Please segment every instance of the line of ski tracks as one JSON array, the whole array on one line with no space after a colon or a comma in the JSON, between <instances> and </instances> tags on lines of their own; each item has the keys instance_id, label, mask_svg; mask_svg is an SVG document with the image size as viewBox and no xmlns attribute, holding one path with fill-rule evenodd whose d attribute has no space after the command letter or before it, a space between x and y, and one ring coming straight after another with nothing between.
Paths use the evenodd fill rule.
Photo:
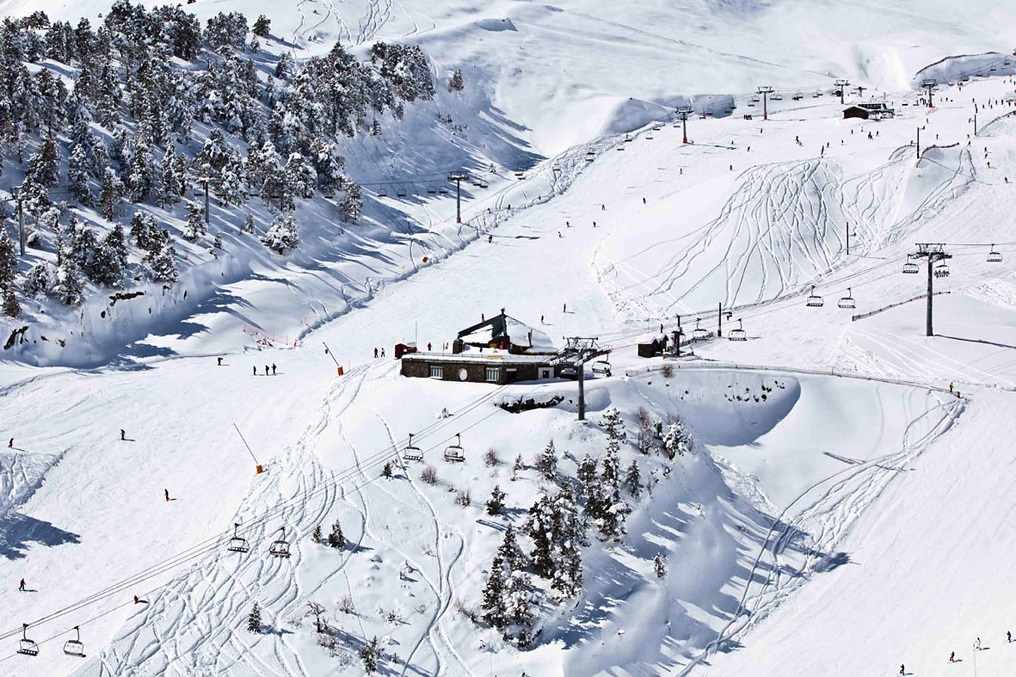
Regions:
<instances>
[{"instance_id":1,"label":"line of ski tracks","mask_svg":"<svg viewBox=\"0 0 1016 677\"><path fill-rule=\"evenodd\" d=\"M929 409L908 424L901 447L898 451L851 466L810 486L788 505L774 521L748 574L738 610L713 641L678 674L683 677L688 675L712 653L723 649L724 645L763 621L785 600L807 582L810 574L824 569L823 561L830 562L829 568L836 565L834 551L863 511L880 497L894 477L951 427L967 406L965 400L948 400ZM757 590L752 590L752 582L763 567L764 581Z\"/></svg>"},{"instance_id":2,"label":"line of ski tracks","mask_svg":"<svg viewBox=\"0 0 1016 677\"><path fill-rule=\"evenodd\" d=\"M325 397L320 419L309 427L290 451L268 465L268 472L253 484L236 515L236 522L253 523L274 507L284 505L282 512L244 534L250 545L250 553L231 553L223 546L161 588L143 596L150 599L122 627L109 646L83 667L82 674L158 674L217 675L226 673L310 677L310 672L287 637L293 632L286 627L321 588L345 571L346 565L368 538L384 543L418 571L435 598L434 611L425 630L404 660L403 675L425 641L429 644L436 663L435 674L472 674L441 625L452 600L451 571L465 550L462 534L443 531L435 509L413 480L409 480L416 505L410 505L361 469L361 454L344 436L341 417L354 403L372 368L362 367L354 370ZM338 502L343 500L360 513L360 536L344 553L339 565L315 583L300 585L301 546L316 526L329 523ZM414 542L408 533L394 534L386 519L396 502L429 516L434 528L432 546L437 571L427 576L428 563L419 561L420 555L407 552L406 545ZM344 479L342 484L355 487L349 492L336 484L335 474L321 465L313 451L316 439L331 425L336 425L355 456L359 477ZM255 599L262 607L266 631L257 636L240 630ZM291 545L291 558L270 557L267 546L280 535L282 526ZM451 540L451 554L444 553L442 540ZM384 494L380 507L371 495ZM390 427L381 419L394 444ZM267 652L261 643L272 644Z\"/></svg>"}]
</instances>

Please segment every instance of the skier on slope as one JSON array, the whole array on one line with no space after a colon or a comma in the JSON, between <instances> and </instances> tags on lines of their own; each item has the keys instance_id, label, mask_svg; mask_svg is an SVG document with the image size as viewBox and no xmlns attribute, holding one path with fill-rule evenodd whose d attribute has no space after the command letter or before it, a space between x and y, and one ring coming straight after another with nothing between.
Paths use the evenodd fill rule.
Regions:
<instances>
[{"instance_id":1,"label":"skier on slope","mask_svg":"<svg viewBox=\"0 0 1016 677\"><path fill-rule=\"evenodd\" d=\"M169 489L164 489L164 494L166 502L169 502L170 500L170 496L168 490Z\"/></svg>"},{"instance_id":2,"label":"skier on slope","mask_svg":"<svg viewBox=\"0 0 1016 677\"><path fill-rule=\"evenodd\" d=\"M121 436L121 440L124 441L126 440L125 434L125 430L124 429L120 429Z\"/></svg>"},{"instance_id":3,"label":"skier on slope","mask_svg":"<svg viewBox=\"0 0 1016 677\"><path fill-rule=\"evenodd\" d=\"M20 581L19 590L23 592L26 591L26 582L24 578L23 577Z\"/></svg>"},{"instance_id":4,"label":"skier on slope","mask_svg":"<svg viewBox=\"0 0 1016 677\"><path fill-rule=\"evenodd\" d=\"M955 653L954 651L950 653L949 661L950 663L954 663L955 661Z\"/></svg>"},{"instance_id":5,"label":"skier on slope","mask_svg":"<svg viewBox=\"0 0 1016 677\"><path fill-rule=\"evenodd\" d=\"M904 664L901 664L899 675L904 675L905 673L905 668Z\"/></svg>"},{"instance_id":6,"label":"skier on slope","mask_svg":"<svg viewBox=\"0 0 1016 677\"><path fill-rule=\"evenodd\" d=\"M8 447L13 449L13 445L14 437L10 438Z\"/></svg>"}]
</instances>

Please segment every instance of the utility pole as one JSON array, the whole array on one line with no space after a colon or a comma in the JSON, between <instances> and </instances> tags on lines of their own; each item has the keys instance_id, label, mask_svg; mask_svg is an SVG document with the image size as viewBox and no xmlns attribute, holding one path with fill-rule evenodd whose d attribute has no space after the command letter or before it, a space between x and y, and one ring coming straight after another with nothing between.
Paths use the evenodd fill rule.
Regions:
<instances>
[{"instance_id":1,"label":"utility pole","mask_svg":"<svg viewBox=\"0 0 1016 677\"><path fill-rule=\"evenodd\" d=\"M468 176L463 172L456 172L448 175L448 181L456 183L456 207L457 223L461 223L461 182L467 180Z\"/></svg>"},{"instance_id":2,"label":"utility pole","mask_svg":"<svg viewBox=\"0 0 1016 677\"><path fill-rule=\"evenodd\" d=\"M844 79L836 79L835 84L839 89L841 104L842 106L845 102L845 95L846 87L850 84L848 80Z\"/></svg>"},{"instance_id":3,"label":"utility pole","mask_svg":"<svg viewBox=\"0 0 1016 677\"><path fill-rule=\"evenodd\" d=\"M757 88L757 93L761 95L763 100L763 104L764 120L767 121L768 119L767 104L767 98L769 94L773 93L774 89L770 86L761 86Z\"/></svg>"},{"instance_id":4,"label":"utility pole","mask_svg":"<svg viewBox=\"0 0 1016 677\"><path fill-rule=\"evenodd\" d=\"M945 251L945 245L941 243L917 243L918 252L909 255L912 259L923 258L927 259L927 297L926 320L926 336L933 336L933 298L934 294L933 281L935 277L948 277L949 273L948 267L944 265L936 269L935 264L953 257Z\"/></svg>"},{"instance_id":5,"label":"utility pole","mask_svg":"<svg viewBox=\"0 0 1016 677\"><path fill-rule=\"evenodd\" d=\"M849 223L845 224L846 244L846 255L850 256L850 239L852 235L856 236L856 231L852 234Z\"/></svg>"},{"instance_id":6,"label":"utility pole","mask_svg":"<svg viewBox=\"0 0 1016 677\"><path fill-rule=\"evenodd\" d=\"M681 352L681 338L683 334L680 315L677 315L677 329L673 332L675 348L674 353L677 358L682 357Z\"/></svg>"},{"instance_id":7,"label":"utility pole","mask_svg":"<svg viewBox=\"0 0 1016 677\"><path fill-rule=\"evenodd\" d=\"M722 301L718 305L718 322L717 337L722 337L722 317L723 313L722 308Z\"/></svg>"},{"instance_id":8,"label":"utility pole","mask_svg":"<svg viewBox=\"0 0 1016 677\"><path fill-rule=\"evenodd\" d=\"M609 349L603 348L597 345L598 338L592 337L565 337L566 345L551 362L552 364L567 363L572 365L577 369L578 391L578 420L585 420L584 377L584 366L587 361L609 353Z\"/></svg>"},{"instance_id":9,"label":"utility pole","mask_svg":"<svg viewBox=\"0 0 1016 677\"><path fill-rule=\"evenodd\" d=\"M207 177L201 177L197 180L202 184L204 191L204 214L206 226L209 225L209 187L210 179Z\"/></svg>"},{"instance_id":10,"label":"utility pole","mask_svg":"<svg viewBox=\"0 0 1016 677\"><path fill-rule=\"evenodd\" d=\"M920 157L920 134L921 128L919 125L917 128L917 135L916 148L917 152L916 156L919 161Z\"/></svg>"},{"instance_id":11,"label":"utility pole","mask_svg":"<svg viewBox=\"0 0 1016 677\"><path fill-rule=\"evenodd\" d=\"M977 136L978 132L977 119L977 108L975 104L975 110L973 114L973 132L974 136Z\"/></svg>"},{"instance_id":12,"label":"utility pole","mask_svg":"<svg viewBox=\"0 0 1016 677\"><path fill-rule=\"evenodd\" d=\"M933 107L933 91L938 82L935 79L932 78L923 80L921 87L927 90L928 101L927 105L928 109Z\"/></svg>"},{"instance_id":13,"label":"utility pole","mask_svg":"<svg viewBox=\"0 0 1016 677\"><path fill-rule=\"evenodd\" d=\"M682 144L688 144L687 129L687 124L688 115L692 114L694 109L689 106L682 106L677 109L677 113L680 117L682 122L683 137Z\"/></svg>"},{"instance_id":14,"label":"utility pole","mask_svg":"<svg viewBox=\"0 0 1016 677\"><path fill-rule=\"evenodd\" d=\"M19 230L19 246L20 256L24 257L26 254L26 246L24 230L24 215L22 203L22 197L21 192L18 187L12 187L12 194L17 206Z\"/></svg>"}]
</instances>

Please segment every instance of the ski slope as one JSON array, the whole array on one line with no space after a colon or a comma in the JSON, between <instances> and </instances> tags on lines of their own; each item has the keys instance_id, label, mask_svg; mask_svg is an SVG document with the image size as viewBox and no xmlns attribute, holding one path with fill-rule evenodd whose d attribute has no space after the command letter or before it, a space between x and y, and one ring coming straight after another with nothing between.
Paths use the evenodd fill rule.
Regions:
<instances>
[{"instance_id":1,"label":"ski slope","mask_svg":"<svg viewBox=\"0 0 1016 677\"><path fill-rule=\"evenodd\" d=\"M119 350L115 325L107 349L119 358L96 369L36 368L9 361L0 366L3 430L15 441L0 454L0 577L11 590L0 606L0 670L11 675L66 674L290 675L361 674L357 651L374 636L399 659L384 661L386 674L744 675L885 674L945 675L978 667L982 674L1005 674L1013 660L1004 638L1013 601L1004 584L1013 560L1006 518L1015 506L1008 440L1016 379L1016 248L1008 218L1014 208L1016 129L1000 99L1016 86L999 76L941 89L936 109L919 108L906 85L912 73L975 34L983 46L1010 20L1003 10L920 12L906 3L820 13L850 36L870 11L885 17L881 63L812 35L789 67L762 57L780 52L780 33L802 23L806 3L675 6L648 10L635 27L614 7L502 3L478 12L450 4L430 9L407 1L369 4L304 2L272 24L308 54L336 37L357 45L390 35L418 39L451 65L466 56L499 78L490 99L546 159L517 180L505 171L486 199L468 204L464 226L450 225L450 206L381 204L435 228L430 264L398 242L371 242L354 262L362 297L346 299L327 249L317 271L305 261L267 281L255 275L221 285L223 303L182 308L179 319ZM622 410L632 435L636 409L685 418L698 446L672 464L623 449L622 468L634 460L660 484L636 502L622 544L593 543L584 553L584 593L562 606L544 604L541 639L522 653L460 611L478 609L486 568L508 522L519 526L546 484L531 467L533 457L553 438L567 476L585 454L602 455L605 437L596 422L611 405ZM576 423L575 383L564 381L498 387L400 378L397 362L372 358L373 349L403 341L440 344L501 307L552 336L597 336L612 348L613 376L585 384L591 422ZM653 131L651 105L630 117L618 91L652 97L747 91L756 77L781 73L795 89L805 72L849 64L885 89L901 115L878 123L840 119L838 102L827 96L773 102L770 121L738 117L750 108L740 93L734 117L689 120L690 145L670 121ZM721 304L725 333L740 319L749 341L706 340L666 378L660 360L635 357L638 337L659 327L715 330ZM923 299L854 322L851 318L922 294L925 276L899 273L915 241L949 242L951 276L936 280L935 337L925 337ZM393 480L378 477L411 432L438 474L436 485L421 480L422 465L397 465ZM513 415L492 406L500 400L559 395L560 406ZM352 546L339 552L310 541L312 530L339 520ZM247 313L276 318L271 346L240 330ZM761 26L772 30L752 55L716 51ZM636 72L598 71L586 52L610 48ZM702 23L701 45L676 42L679 9ZM482 505L496 484L509 495L507 516L488 517ZM679 44L702 69L655 69ZM34 659L13 653L24 622L42 650ZM440 454L461 433L468 460L452 466ZM246 615L255 600L263 606L264 632L247 633ZM983 131L969 143L971 98L981 103ZM59 652L79 625L87 658ZM523 51L522 70L546 62L521 80L501 72ZM292 544L291 558L271 558L266 549L281 536ZM933 33L939 40L901 58L893 51ZM252 547L246 554L226 550L234 525ZM328 633L316 633L308 602L322 605ZM666 555L669 573L658 579L651 568L654 555ZM575 86L555 95L563 69L580 66L568 76ZM258 476L235 424L266 471ZM509 467L518 454L528 466L512 482ZM914 132L933 148L917 162ZM985 260L991 244L1006 257L1000 264ZM486 450L496 449L500 465L483 464ZM813 287L825 305L806 308ZM848 292L857 308L836 307ZM454 503L468 489L471 506Z\"/></svg>"}]
</instances>

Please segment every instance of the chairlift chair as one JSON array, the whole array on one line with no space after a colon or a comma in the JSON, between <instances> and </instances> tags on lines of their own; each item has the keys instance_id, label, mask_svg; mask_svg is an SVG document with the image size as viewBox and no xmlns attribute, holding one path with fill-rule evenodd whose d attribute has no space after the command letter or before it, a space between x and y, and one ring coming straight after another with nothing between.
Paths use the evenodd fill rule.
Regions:
<instances>
[{"instance_id":1,"label":"chairlift chair","mask_svg":"<svg viewBox=\"0 0 1016 677\"><path fill-rule=\"evenodd\" d=\"M612 373L611 365L608 361L602 360L592 362L591 371L595 374L610 377Z\"/></svg>"},{"instance_id":2,"label":"chairlift chair","mask_svg":"<svg viewBox=\"0 0 1016 677\"><path fill-rule=\"evenodd\" d=\"M438 189L439 194L445 195L448 194L448 190L446 187L442 186Z\"/></svg>"},{"instance_id":3,"label":"chairlift chair","mask_svg":"<svg viewBox=\"0 0 1016 677\"><path fill-rule=\"evenodd\" d=\"M943 278L948 277L950 273L948 265L943 262L935 266L933 273L936 278Z\"/></svg>"},{"instance_id":4,"label":"chairlift chair","mask_svg":"<svg viewBox=\"0 0 1016 677\"><path fill-rule=\"evenodd\" d=\"M697 341L706 339L708 336L708 331L700 327L700 320L696 319L696 325L692 333L692 339Z\"/></svg>"},{"instance_id":5,"label":"chairlift chair","mask_svg":"<svg viewBox=\"0 0 1016 677\"><path fill-rule=\"evenodd\" d=\"M388 195L387 189L383 186L378 190L377 196L380 197L387 197Z\"/></svg>"},{"instance_id":6,"label":"chairlift chair","mask_svg":"<svg viewBox=\"0 0 1016 677\"><path fill-rule=\"evenodd\" d=\"M461 434L456 434L456 443L445 448L444 457L445 461L450 462L462 462L465 460L464 455L464 451L460 443L461 441Z\"/></svg>"},{"instance_id":7,"label":"chairlift chair","mask_svg":"<svg viewBox=\"0 0 1016 677\"><path fill-rule=\"evenodd\" d=\"M238 535L239 523L234 523L234 534L228 543L227 550L233 552L245 553L249 552L249 545L246 539Z\"/></svg>"},{"instance_id":8,"label":"chairlift chair","mask_svg":"<svg viewBox=\"0 0 1016 677\"><path fill-rule=\"evenodd\" d=\"M778 92L774 92L770 98L772 100L777 100L775 101L783 100L783 95Z\"/></svg>"},{"instance_id":9,"label":"chairlift chair","mask_svg":"<svg viewBox=\"0 0 1016 677\"><path fill-rule=\"evenodd\" d=\"M662 124L655 124L651 127L653 131L661 131L662 129Z\"/></svg>"},{"instance_id":10,"label":"chairlift chair","mask_svg":"<svg viewBox=\"0 0 1016 677\"><path fill-rule=\"evenodd\" d=\"M403 187L398 187L396 191L396 196L400 198L406 197L407 196L407 192L405 188Z\"/></svg>"},{"instance_id":11,"label":"chairlift chair","mask_svg":"<svg viewBox=\"0 0 1016 677\"><path fill-rule=\"evenodd\" d=\"M518 180L522 180L526 177L525 176L523 171L517 171L515 172L515 176Z\"/></svg>"},{"instance_id":12,"label":"chairlift chair","mask_svg":"<svg viewBox=\"0 0 1016 677\"><path fill-rule=\"evenodd\" d=\"M675 128L679 128L682 126L682 122L680 120L673 122L673 127Z\"/></svg>"},{"instance_id":13,"label":"chairlift chair","mask_svg":"<svg viewBox=\"0 0 1016 677\"><path fill-rule=\"evenodd\" d=\"M477 184L478 188L485 189L489 187L489 185L486 181L480 180Z\"/></svg>"},{"instance_id":14,"label":"chairlift chair","mask_svg":"<svg viewBox=\"0 0 1016 677\"><path fill-rule=\"evenodd\" d=\"M919 268L918 264L911 261L909 261L905 264L902 272L906 274L915 274L919 273Z\"/></svg>"},{"instance_id":15,"label":"chairlift chair","mask_svg":"<svg viewBox=\"0 0 1016 677\"><path fill-rule=\"evenodd\" d=\"M23 623L23 635L17 653L30 656L36 656L39 652L39 648L37 643L27 637L27 631L28 623Z\"/></svg>"},{"instance_id":16,"label":"chairlift chair","mask_svg":"<svg viewBox=\"0 0 1016 677\"><path fill-rule=\"evenodd\" d=\"M812 286L812 292L807 298L806 307L821 307L824 305L824 301L822 297L815 294L815 286Z\"/></svg>"},{"instance_id":17,"label":"chairlift chair","mask_svg":"<svg viewBox=\"0 0 1016 677\"><path fill-rule=\"evenodd\" d=\"M645 137L646 140L653 140L653 135L651 131L648 131Z\"/></svg>"},{"instance_id":18,"label":"chairlift chair","mask_svg":"<svg viewBox=\"0 0 1016 677\"><path fill-rule=\"evenodd\" d=\"M631 136L627 133L626 132L624 139L622 140L626 143L628 143L632 141L632 140Z\"/></svg>"},{"instance_id":19,"label":"chairlift chair","mask_svg":"<svg viewBox=\"0 0 1016 677\"><path fill-rule=\"evenodd\" d=\"M402 456L404 461L408 461L421 462L423 459L423 453L419 447L412 444L413 433L409 433L409 440L407 445L403 451Z\"/></svg>"},{"instance_id":20,"label":"chairlift chair","mask_svg":"<svg viewBox=\"0 0 1016 677\"><path fill-rule=\"evenodd\" d=\"M595 153L592 151L590 151L586 153L585 158L586 162L593 162L595 159Z\"/></svg>"},{"instance_id":21,"label":"chairlift chair","mask_svg":"<svg viewBox=\"0 0 1016 677\"><path fill-rule=\"evenodd\" d=\"M1003 258L1002 254L994 249L994 245L992 243L991 250L987 257L987 262L991 263L995 263L1002 262Z\"/></svg>"},{"instance_id":22,"label":"chairlift chair","mask_svg":"<svg viewBox=\"0 0 1016 677\"><path fill-rule=\"evenodd\" d=\"M435 194L438 192L437 191L436 187L430 184L428 184L427 191L428 194Z\"/></svg>"},{"instance_id":23,"label":"chairlift chair","mask_svg":"<svg viewBox=\"0 0 1016 677\"><path fill-rule=\"evenodd\" d=\"M755 101L753 98L752 100L748 100L750 101L746 104L750 107L754 107L755 105Z\"/></svg>"},{"instance_id":24,"label":"chairlift chair","mask_svg":"<svg viewBox=\"0 0 1016 677\"><path fill-rule=\"evenodd\" d=\"M271 544L269 551L272 556L283 558L290 558L290 549L289 542L285 538L285 527L281 527L279 530L281 533L280 537Z\"/></svg>"},{"instance_id":25,"label":"chairlift chair","mask_svg":"<svg viewBox=\"0 0 1016 677\"><path fill-rule=\"evenodd\" d=\"M85 656L83 643L80 640L80 633L79 626L75 626L76 638L65 642L63 650L66 655L78 657L83 657Z\"/></svg>"},{"instance_id":26,"label":"chairlift chair","mask_svg":"<svg viewBox=\"0 0 1016 677\"><path fill-rule=\"evenodd\" d=\"M747 335L745 330L743 330L742 321L739 317L738 322L738 327L735 329L729 331L728 336L728 340L733 341L747 341Z\"/></svg>"},{"instance_id":27,"label":"chairlift chair","mask_svg":"<svg viewBox=\"0 0 1016 677\"><path fill-rule=\"evenodd\" d=\"M797 92L793 95L792 99L795 101L799 101L801 100L805 97L804 96L802 92Z\"/></svg>"},{"instance_id":28,"label":"chairlift chair","mask_svg":"<svg viewBox=\"0 0 1016 677\"><path fill-rule=\"evenodd\" d=\"M624 151L625 149L623 145L624 144L620 145L617 148L618 151Z\"/></svg>"},{"instance_id":29,"label":"chairlift chair","mask_svg":"<svg viewBox=\"0 0 1016 677\"><path fill-rule=\"evenodd\" d=\"M760 97L757 95L753 95L749 98L752 103L756 103L760 101Z\"/></svg>"},{"instance_id":30,"label":"chairlift chair","mask_svg":"<svg viewBox=\"0 0 1016 677\"><path fill-rule=\"evenodd\" d=\"M838 302L838 307L845 309L852 309L856 307L855 300L852 296L851 288L848 288L848 294L844 297L840 298Z\"/></svg>"}]
</instances>

